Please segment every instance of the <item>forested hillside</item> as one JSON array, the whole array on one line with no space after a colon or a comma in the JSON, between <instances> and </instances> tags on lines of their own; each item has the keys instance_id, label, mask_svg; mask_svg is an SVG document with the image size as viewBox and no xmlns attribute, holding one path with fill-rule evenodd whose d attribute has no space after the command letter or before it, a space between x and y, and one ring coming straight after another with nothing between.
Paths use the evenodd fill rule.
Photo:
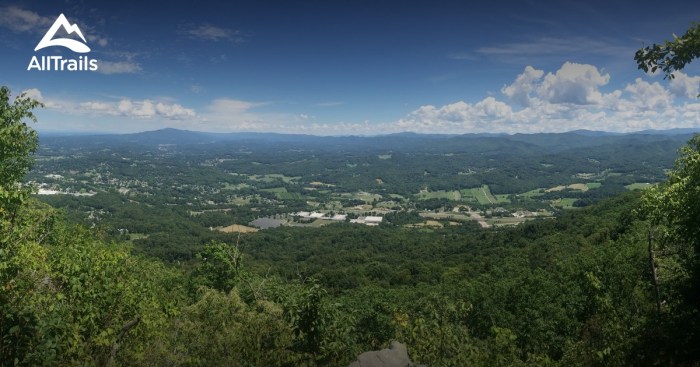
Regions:
<instances>
[{"instance_id":1,"label":"forested hillside","mask_svg":"<svg viewBox=\"0 0 700 367\"><path fill-rule=\"evenodd\" d=\"M0 333L0 366L132 365L203 366L347 366L360 352L386 347L392 339L406 343L411 360L433 366L549 366L696 365L700 359L699 336L700 274L697 255L700 242L700 137L694 137L682 151L666 182L645 191L624 193L577 210L562 211L553 219L534 219L514 227L480 228L474 222L431 228L411 228L396 222L370 227L339 223L317 228L277 228L211 240L188 260L165 262L137 250L133 244L71 222L58 211L30 196L31 187L23 184L38 145L37 136L24 121L39 104L26 97L11 98L8 88L0 89Z\"/></svg>"}]
</instances>

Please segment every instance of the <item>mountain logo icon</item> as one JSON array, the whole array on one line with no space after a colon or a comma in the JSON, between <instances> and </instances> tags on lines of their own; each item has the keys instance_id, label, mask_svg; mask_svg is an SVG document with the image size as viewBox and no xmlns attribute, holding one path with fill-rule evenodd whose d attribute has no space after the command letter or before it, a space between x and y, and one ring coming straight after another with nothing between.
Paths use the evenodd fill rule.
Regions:
<instances>
[{"instance_id":1,"label":"mountain logo icon","mask_svg":"<svg viewBox=\"0 0 700 367\"><path fill-rule=\"evenodd\" d=\"M54 46L63 46L77 53L85 53L90 52L90 48L86 44L85 38L77 25L78 24L70 24L64 14L60 14L51 27L38 44L34 50L37 51L44 48ZM54 38L55 34L61 27L69 34L75 33L83 40L83 44L80 41L68 38Z\"/></svg>"}]
</instances>

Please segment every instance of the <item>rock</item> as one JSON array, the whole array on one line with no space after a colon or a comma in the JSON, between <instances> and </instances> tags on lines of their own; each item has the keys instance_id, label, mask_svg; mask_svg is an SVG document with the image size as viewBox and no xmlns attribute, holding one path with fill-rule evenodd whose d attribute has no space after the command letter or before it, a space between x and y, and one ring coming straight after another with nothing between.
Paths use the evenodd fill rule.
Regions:
<instances>
[{"instance_id":1,"label":"rock","mask_svg":"<svg viewBox=\"0 0 700 367\"><path fill-rule=\"evenodd\" d=\"M427 367L423 365L417 365L410 361L406 346L397 341L392 341L389 348L376 351L365 352L358 356L356 361L350 364L349 367Z\"/></svg>"}]
</instances>

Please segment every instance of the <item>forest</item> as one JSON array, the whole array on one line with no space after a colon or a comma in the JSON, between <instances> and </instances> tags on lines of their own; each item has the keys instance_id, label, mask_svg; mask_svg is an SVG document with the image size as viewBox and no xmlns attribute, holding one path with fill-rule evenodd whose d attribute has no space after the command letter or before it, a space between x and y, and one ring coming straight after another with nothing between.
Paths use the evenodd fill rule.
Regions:
<instances>
[{"instance_id":1,"label":"forest","mask_svg":"<svg viewBox=\"0 0 700 367\"><path fill-rule=\"evenodd\" d=\"M167 366L344 366L364 351L385 348L393 339L406 343L411 360L431 366L542 366L695 365L700 359L698 313L700 283L698 261L700 202L700 137L693 137L682 147L665 181L646 190L617 193L574 210L563 210L553 219L533 220L511 228L482 229L474 222L438 228L409 228L402 224L416 221L415 213L394 214L393 221L374 227L338 223L312 229L285 227L241 234L203 235L203 224L214 225L215 217L198 217L180 231L199 237L204 244L186 248L187 256L177 256L177 234L167 238L174 251L145 251L153 246L131 240L98 226L91 229L64 209L58 210L32 196L33 187L24 184L39 146L38 136L23 119L31 119L39 103L23 95L11 99L9 88L0 88L1 142L0 207L0 365ZM88 198L105 213L130 201L118 195L105 193ZM152 227L170 225L135 210L122 216ZM68 199L51 203L58 207L83 204ZM283 172L290 176L305 173Z\"/></svg>"}]
</instances>

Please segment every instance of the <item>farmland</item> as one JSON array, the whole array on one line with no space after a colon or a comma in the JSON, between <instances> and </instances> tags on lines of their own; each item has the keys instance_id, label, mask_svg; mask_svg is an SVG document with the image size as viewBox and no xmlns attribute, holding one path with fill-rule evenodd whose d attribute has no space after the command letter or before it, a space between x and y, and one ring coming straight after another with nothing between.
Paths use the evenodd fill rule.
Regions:
<instances>
[{"instance_id":1,"label":"farmland","mask_svg":"<svg viewBox=\"0 0 700 367\"><path fill-rule=\"evenodd\" d=\"M291 139L274 146L285 153L271 152L267 141L241 141L234 145L224 141L204 146L186 143L161 145L157 141L138 144L118 140L97 145L80 137L47 139L41 146L36 167L28 178L43 190L42 200L65 209L69 218L118 237L121 229L140 234L131 236L131 242L144 251L168 258L190 257L192 252L186 246L198 246L206 239L248 232L253 229L293 226L310 230L339 223L329 219L338 214L345 216L345 223L365 223L360 219L368 216L393 218L397 225L424 230L474 224L482 228L516 226L526 221L556 217L560 211L573 210L618 193L646 187L648 183L663 179L682 138L666 141L667 157L650 157L631 143L613 156L593 151L575 150L553 153L545 146L522 145L519 153L508 153L521 143L504 137L492 140L475 137L424 137L416 149L414 138L381 137L336 139L330 145L324 138L296 143ZM318 213L315 220L300 219L299 212ZM168 250L175 241L184 251ZM387 219L380 226L391 226L392 219ZM500 144L504 149L492 151L494 144ZM65 195L87 193L93 196ZM402 215L412 219L402 222Z\"/></svg>"}]
</instances>

